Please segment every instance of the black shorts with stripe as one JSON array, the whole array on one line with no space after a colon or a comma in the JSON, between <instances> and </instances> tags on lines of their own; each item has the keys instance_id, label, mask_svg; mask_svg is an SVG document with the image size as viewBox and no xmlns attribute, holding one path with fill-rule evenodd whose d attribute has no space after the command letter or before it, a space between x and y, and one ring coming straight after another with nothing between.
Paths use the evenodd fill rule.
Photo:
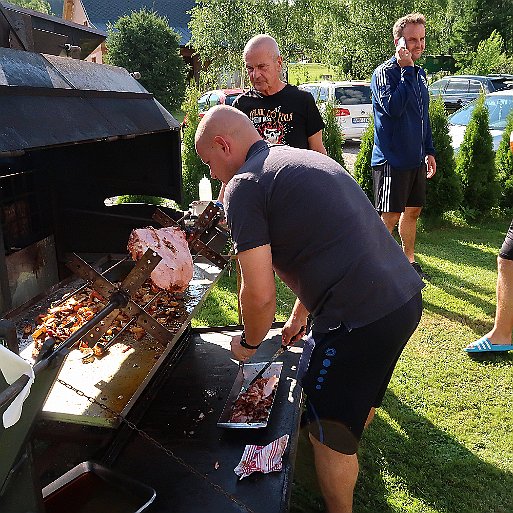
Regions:
<instances>
[{"instance_id":1,"label":"black shorts with stripe","mask_svg":"<svg viewBox=\"0 0 513 513\"><path fill-rule=\"evenodd\" d=\"M420 292L405 304L386 316L368 325L349 331L342 326L326 333L312 331L306 339L298 371L298 378L306 395L305 427L309 433L323 444L338 452L345 454L353 454L357 452L366 421L371 408L380 406L394 369L404 347L417 326L422 315L422 297Z\"/></svg>"},{"instance_id":2,"label":"black shorts with stripe","mask_svg":"<svg viewBox=\"0 0 513 513\"><path fill-rule=\"evenodd\" d=\"M424 164L416 168L403 170L393 168L387 163L373 167L373 186L376 210L380 213L385 212L404 212L405 207L421 207L425 205L426 195L426 165Z\"/></svg>"},{"instance_id":3,"label":"black shorts with stripe","mask_svg":"<svg viewBox=\"0 0 513 513\"><path fill-rule=\"evenodd\" d=\"M502 246L500 250L499 255L502 259L513 260L513 221L512 221Z\"/></svg>"}]
</instances>

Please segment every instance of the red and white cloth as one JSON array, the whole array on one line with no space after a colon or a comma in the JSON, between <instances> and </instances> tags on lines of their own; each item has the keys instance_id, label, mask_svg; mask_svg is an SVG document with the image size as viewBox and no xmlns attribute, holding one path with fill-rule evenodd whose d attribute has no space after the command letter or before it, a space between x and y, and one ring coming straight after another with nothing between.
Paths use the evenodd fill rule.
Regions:
<instances>
[{"instance_id":1,"label":"red and white cloth","mask_svg":"<svg viewBox=\"0 0 513 513\"><path fill-rule=\"evenodd\" d=\"M264 473L269 473L275 471L281 471L282 467L282 457L286 448L288 443L289 435L287 434L265 446L250 445L246 445L241 459L234 471L241 479L248 476L254 472L258 471Z\"/></svg>"}]
</instances>

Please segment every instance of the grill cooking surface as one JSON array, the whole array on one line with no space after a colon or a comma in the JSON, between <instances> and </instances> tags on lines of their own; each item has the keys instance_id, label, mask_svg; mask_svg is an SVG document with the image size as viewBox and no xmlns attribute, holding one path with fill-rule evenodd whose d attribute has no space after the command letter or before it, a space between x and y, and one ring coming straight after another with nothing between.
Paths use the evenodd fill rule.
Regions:
<instances>
[{"instance_id":1,"label":"grill cooking surface","mask_svg":"<svg viewBox=\"0 0 513 513\"><path fill-rule=\"evenodd\" d=\"M128 329L121 334L103 356L92 358L90 363L83 363L84 353L77 348L72 350L67 357L57 378L72 386L118 414L126 415L149 381L172 350L178 340L190 323L192 318L221 272L218 268L205 261L197 259L194 265L194 273L193 278L166 326L172 332L172 339L163 344L146 334L139 341ZM43 418L76 423L107 427L115 427L119 422L114 414L87 399L61 383L56 381L46 401L42 414ZM32 359L33 342L30 337L23 338L23 328L29 324L34 325L34 319L40 314L44 314L52 303L60 300L64 295L77 289L83 282L79 279L59 288L35 305L12 318L16 324L20 343L20 353L27 361Z\"/></svg>"}]
</instances>

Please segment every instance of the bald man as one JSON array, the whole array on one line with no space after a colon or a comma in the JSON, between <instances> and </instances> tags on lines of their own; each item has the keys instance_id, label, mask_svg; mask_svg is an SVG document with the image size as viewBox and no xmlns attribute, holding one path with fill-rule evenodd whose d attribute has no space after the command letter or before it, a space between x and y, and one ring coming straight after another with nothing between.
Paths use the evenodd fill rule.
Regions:
<instances>
[{"instance_id":1,"label":"bald man","mask_svg":"<svg viewBox=\"0 0 513 513\"><path fill-rule=\"evenodd\" d=\"M328 513L350 513L358 470L357 449L364 429L380 404L401 351L418 324L422 310L421 290L423 283L363 192L351 176L335 161L317 152L270 144L263 140L248 118L232 107L219 106L209 110L200 123L196 135L196 151L210 169L211 176L226 184L226 213L242 275L240 302L244 326L244 335L233 337L231 346L234 357L244 362L253 355L268 332L274 319L276 300L274 270L298 297L282 333L282 343L289 345L296 341L310 312L312 318L312 330L306 339L297 375L306 395L307 427L315 456L316 468Z\"/></svg>"},{"instance_id":2,"label":"bald man","mask_svg":"<svg viewBox=\"0 0 513 513\"><path fill-rule=\"evenodd\" d=\"M272 143L286 144L294 147L314 150L326 154L322 139L322 131L324 123L313 98L310 93L303 91L281 80L282 66L283 62L276 40L267 34L260 34L249 40L243 51L243 57L248 75L253 88L242 95L234 102L233 106L245 113L249 117L260 134L264 139Z\"/></svg>"}]
</instances>

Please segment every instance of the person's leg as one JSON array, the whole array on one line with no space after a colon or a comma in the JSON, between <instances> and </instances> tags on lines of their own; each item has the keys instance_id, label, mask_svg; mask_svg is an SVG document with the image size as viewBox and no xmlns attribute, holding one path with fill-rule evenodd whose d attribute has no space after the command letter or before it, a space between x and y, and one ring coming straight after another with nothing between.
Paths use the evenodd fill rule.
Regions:
<instances>
[{"instance_id":1,"label":"person's leg","mask_svg":"<svg viewBox=\"0 0 513 513\"><path fill-rule=\"evenodd\" d=\"M382 212L381 217L385 225L391 234L399 221L401 216L401 212Z\"/></svg>"},{"instance_id":2,"label":"person's leg","mask_svg":"<svg viewBox=\"0 0 513 513\"><path fill-rule=\"evenodd\" d=\"M415 262L414 253L416 236L417 222L423 207L405 207L404 211L401 215L399 221L399 233L404 253L410 262Z\"/></svg>"},{"instance_id":3,"label":"person's leg","mask_svg":"<svg viewBox=\"0 0 513 513\"><path fill-rule=\"evenodd\" d=\"M316 471L320 488L323 495L328 513L352 513L353 495L359 468L357 456L356 454L349 455L338 452L322 444L314 437L310 434L310 438L314 452Z\"/></svg>"},{"instance_id":4,"label":"person's leg","mask_svg":"<svg viewBox=\"0 0 513 513\"><path fill-rule=\"evenodd\" d=\"M494 327L486 336L492 344L512 344L511 340L513 329L513 261L498 256L498 276L496 290L497 302Z\"/></svg>"}]
</instances>

